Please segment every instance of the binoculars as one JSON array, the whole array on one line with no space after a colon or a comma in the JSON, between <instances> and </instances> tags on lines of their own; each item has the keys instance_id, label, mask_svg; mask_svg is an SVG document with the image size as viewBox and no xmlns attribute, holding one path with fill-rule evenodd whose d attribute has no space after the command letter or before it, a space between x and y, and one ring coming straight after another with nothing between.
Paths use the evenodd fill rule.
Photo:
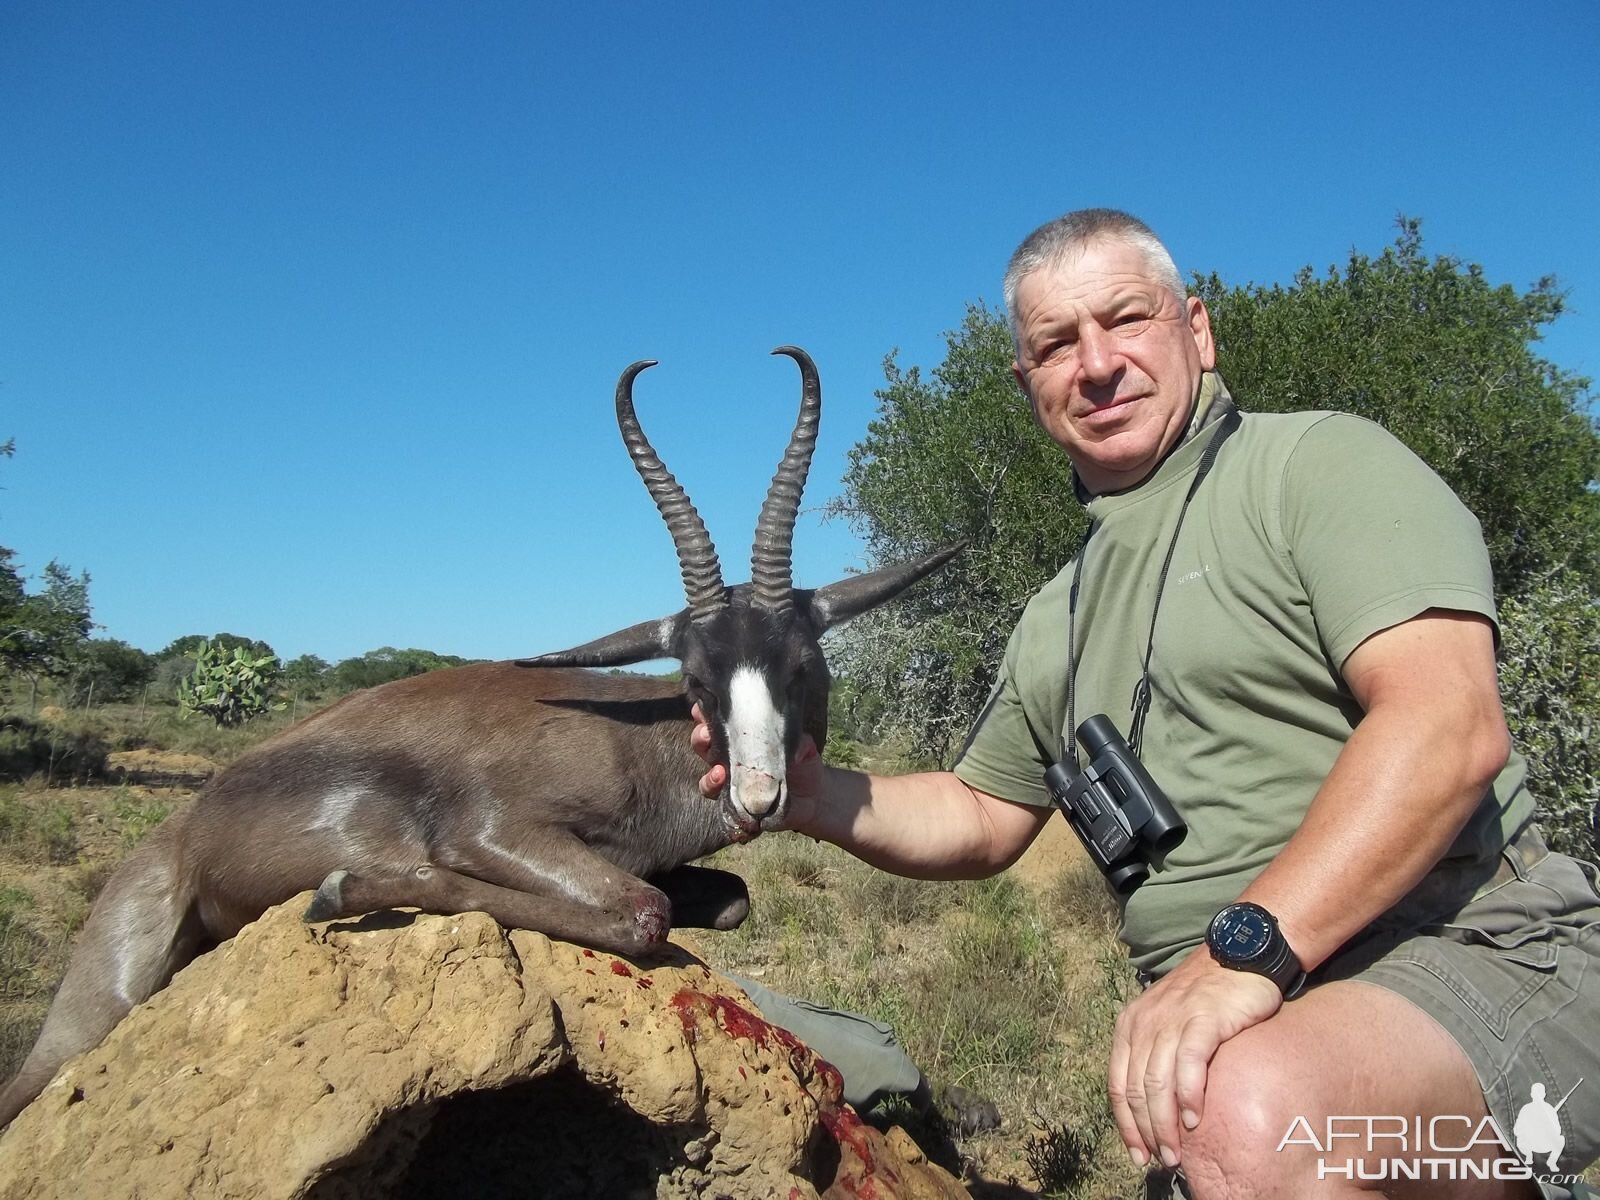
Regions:
<instances>
[{"instance_id":1,"label":"binoculars","mask_svg":"<svg viewBox=\"0 0 1600 1200\"><path fill-rule=\"evenodd\" d=\"M1166 854L1182 842L1188 830L1185 823L1107 716L1099 713L1084 720L1075 733L1087 755L1088 765L1080 772L1068 761L1059 761L1046 770L1044 778L1053 803L1060 809L1116 893L1128 896L1149 876L1148 858Z\"/></svg>"}]
</instances>

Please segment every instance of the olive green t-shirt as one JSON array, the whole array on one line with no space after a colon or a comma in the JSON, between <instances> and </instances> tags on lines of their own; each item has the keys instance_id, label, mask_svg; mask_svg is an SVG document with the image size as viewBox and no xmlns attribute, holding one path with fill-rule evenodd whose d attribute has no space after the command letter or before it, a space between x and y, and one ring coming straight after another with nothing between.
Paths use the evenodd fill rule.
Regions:
<instances>
[{"instance_id":1,"label":"olive green t-shirt","mask_svg":"<svg viewBox=\"0 0 1600 1200\"><path fill-rule=\"evenodd\" d=\"M1445 484L1407 448L1378 425L1346 413L1248 414L1217 455L1183 522L1162 597L1151 666L1152 699L1141 760L1188 824L1188 836L1124 903L1122 935L1139 970L1159 976L1202 939L1212 914L1236 898L1292 835L1362 713L1340 675L1345 658L1367 637L1436 607L1495 617L1490 566L1478 522ZM1199 460L1218 427L1211 424L1182 445L1141 486L1093 498L1076 624L1075 721L1105 712L1126 737L1162 561ZM1070 562L1028 605L1008 645L996 687L956 767L956 775L978 790L1018 803L1047 805L1042 773L1059 754L1066 709L1068 605L1074 565ZM1514 755L1446 857L1487 863L1532 815L1522 759ZM1203 401L1226 391L1209 375Z\"/></svg>"}]
</instances>

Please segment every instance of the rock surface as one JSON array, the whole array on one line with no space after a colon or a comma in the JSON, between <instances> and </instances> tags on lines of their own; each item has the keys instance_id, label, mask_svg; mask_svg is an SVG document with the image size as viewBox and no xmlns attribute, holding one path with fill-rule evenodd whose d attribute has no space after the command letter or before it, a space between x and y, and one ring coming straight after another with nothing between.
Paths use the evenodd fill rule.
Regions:
<instances>
[{"instance_id":1,"label":"rock surface","mask_svg":"<svg viewBox=\"0 0 1600 1200\"><path fill-rule=\"evenodd\" d=\"M838 1073L790 1035L760 1020L735 986L673 946L648 962L630 962L523 931L505 931L482 913L445 917L394 912L309 927L300 920L309 893L276 909L179 973L170 986L133 1011L100 1047L70 1062L0 1139L0 1200L77 1196L389 1198L449 1196L629 1197L809 1200L815 1196L939 1200L967 1194L897 1129L885 1138L840 1101Z\"/></svg>"}]
</instances>

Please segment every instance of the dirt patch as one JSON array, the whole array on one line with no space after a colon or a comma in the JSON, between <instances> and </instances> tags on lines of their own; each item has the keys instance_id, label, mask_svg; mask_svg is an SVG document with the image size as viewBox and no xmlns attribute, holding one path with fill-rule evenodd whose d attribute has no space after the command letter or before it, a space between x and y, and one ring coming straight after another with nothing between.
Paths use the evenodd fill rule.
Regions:
<instances>
[{"instance_id":1,"label":"dirt patch","mask_svg":"<svg viewBox=\"0 0 1600 1200\"><path fill-rule=\"evenodd\" d=\"M163 786L199 787L220 769L217 764L199 755L151 749L137 749L112 753L107 758L107 773L115 781Z\"/></svg>"},{"instance_id":2,"label":"dirt patch","mask_svg":"<svg viewBox=\"0 0 1600 1200\"><path fill-rule=\"evenodd\" d=\"M1054 885L1064 871L1069 869L1092 871L1087 855L1066 820L1054 814L1027 851L1009 870L1010 874L1036 892Z\"/></svg>"}]
</instances>

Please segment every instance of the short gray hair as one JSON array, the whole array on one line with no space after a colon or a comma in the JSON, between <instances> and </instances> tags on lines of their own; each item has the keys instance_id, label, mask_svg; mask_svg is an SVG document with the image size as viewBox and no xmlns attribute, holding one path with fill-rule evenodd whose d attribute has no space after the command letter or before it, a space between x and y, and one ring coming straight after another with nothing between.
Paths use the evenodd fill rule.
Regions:
<instances>
[{"instance_id":1,"label":"short gray hair","mask_svg":"<svg viewBox=\"0 0 1600 1200\"><path fill-rule=\"evenodd\" d=\"M1022 279L1041 269L1059 265L1072 253L1080 251L1096 240L1119 241L1138 249L1144 257L1154 280L1171 290L1181 303L1187 296L1187 290L1171 254L1146 224L1128 213L1109 208L1089 208L1070 212L1039 227L1026 237L1011 257L1003 280L1003 296L1008 318L1014 337L1016 332L1016 293Z\"/></svg>"}]
</instances>

